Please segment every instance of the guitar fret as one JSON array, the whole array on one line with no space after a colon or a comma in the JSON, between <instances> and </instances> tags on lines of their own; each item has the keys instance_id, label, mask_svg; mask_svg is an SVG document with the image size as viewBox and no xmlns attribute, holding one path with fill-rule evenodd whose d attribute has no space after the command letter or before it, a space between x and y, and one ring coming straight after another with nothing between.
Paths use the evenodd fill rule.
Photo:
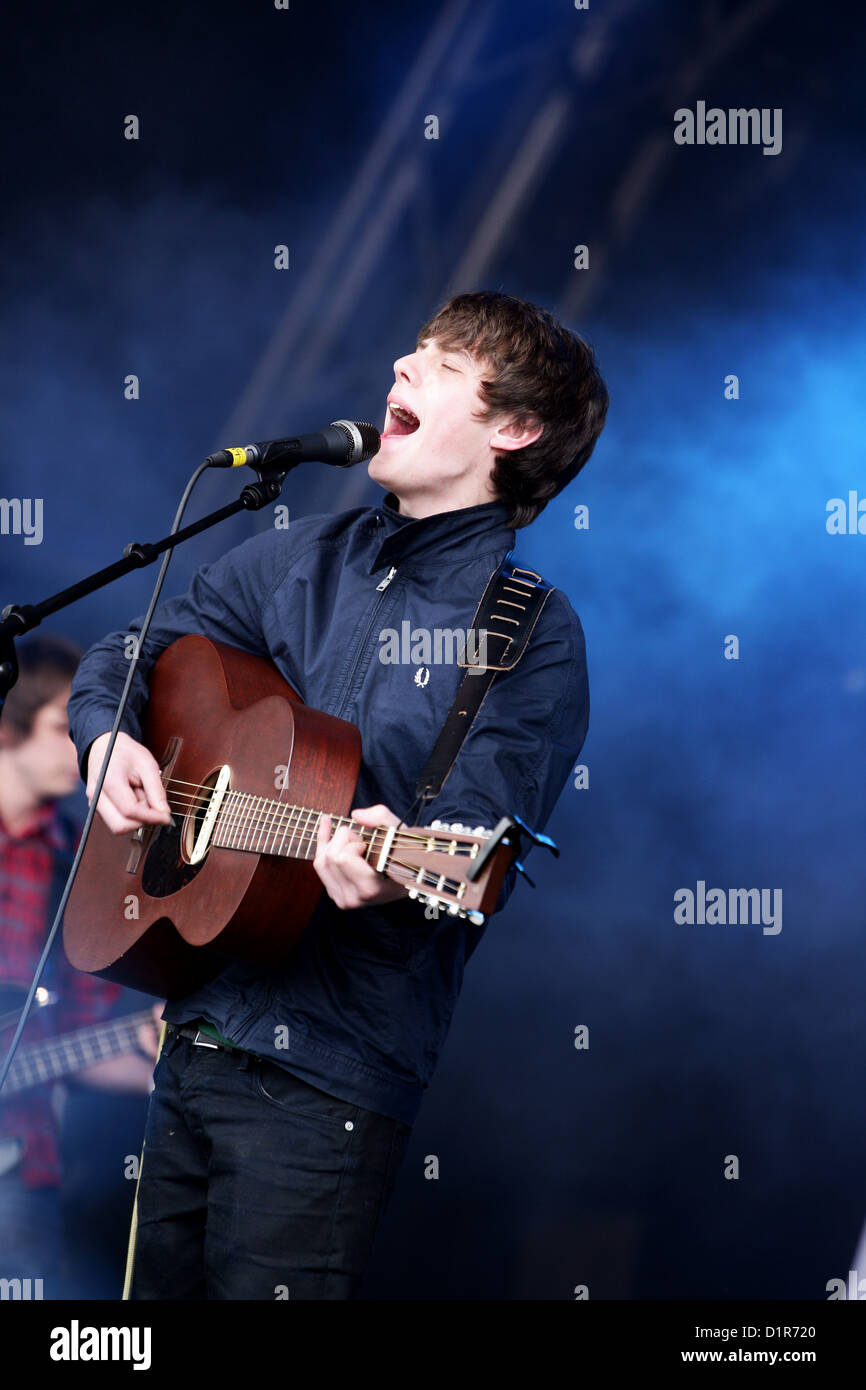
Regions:
<instances>
[{"instance_id":1,"label":"guitar fret","mask_svg":"<svg viewBox=\"0 0 866 1390\"><path fill-rule=\"evenodd\" d=\"M248 813L249 794L243 793L239 795L236 811L234 830L232 848L240 848L240 844L244 820Z\"/></svg>"},{"instance_id":2,"label":"guitar fret","mask_svg":"<svg viewBox=\"0 0 866 1390\"><path fill-rule=\"evenodd\" d=\"M296 806L294 810L292 834L290 838L287 853L289 857L300 858L306 858L305 824L309 822L309 808Z\"/></svg>"},{"instance_id":3,"label":"guitar fret","mask_svg":"<svg viewBox=\"0 0 866 1390\"><path fill-rule=\"evenodd\" d=\"M258 799L255 795L250 794L248 798L248 811L243 823L240 847L241 851L249 849L249 837L254 828L255 822L256 803Z\"/></svg>"},{"instance_id":4,"label":"guitar fret","mask_svg":"<svg viewBox=\"0 0 866 1390\"><path fill-rule=\"evenodd\" d=\"M292 832L290 837L287 851L288 857L304 857L303 833L302 822L307 812L307 808L295 805L292 819Z\"/></svg>"},{"instance_id":5,"label":"guitar fret","mask_svg":"<svg viewBox=\"0 0 866 1390\"><path fill-rule=\"evenodd\" d=\"M306 857L305 853L300 854L295 851L295 840L297 836L299 840L299 848L303 848L303 833L301 823L301 817L307 808L299 807L295 807L294 826L287 851L288 857ZM307 820L310 814L307 810Z\"/></svg>"},{"instance_id":6,"label":"guitar fret","mask_svg":"<svg viewBox=\"0 0 866 1390\"><path fill-rule=\"evenodd\" d=\"M306 829L309 831L305 848L305 858L309 860L314 859L316 852L318 831L321 820L324 813L311 808L308 813ZM310 829L311 822L314 822L313 828ZM332 829L334 825L334 821L332 817Z\"/></svg>"},{"instance_id":7,"label":"guitar fret","mask_svg":"<svg viewBox=\"0 0 866 1390\"><path fill-rule=\"evenodd\" d=\"M235 836L238 832L238 813L243 801L243 793L238 791L232 791L232 802L228 809L227 825L225 829L225 843L228 849L235 849Z\"/></svg>"},{"instance_id":8,"label":"guitar fret","mask_svg":"<svg viewBox=\"0 0 866 1390\"><path fill-rule=\"evenodd\" d=\"M292 827L297 813L297 807L293 805L287 805L284 809L284 813L281 822L280 846L278 853L285 857L290 857L290 850L286 846L286 838L287 834ZM292 836L289 841L290 846L294 831L292 830Z\"/></svg>"},{"instance_id":9,"label":"guitar fret","mask_svg":"<svg viewBox=\"0 0 866 1390\"><path fill-rule=\"evenodd\" d=\"M231 847L231 841L234 825L234 818L238 795L237 791L231 790L226 797L218 818L219 832L219 847Z\"/></svg>"},{"instance_id":10,"label":"guitar fret","mask_svg":"<svg viewBox=\"0 0 866 1390\"><path fill-rule=\"evenodd\" d=\"M242 849L240 842L246 822L250 812L250 801L252 801L252 797L246 790L240 797L240 804L238 810L238 819L235 824L235 841L231 849Z\"/></svg>"},{"instance_id":11,"label":"guitar fret","mask_svg":"<svg viewBox=\"0 0 866 1390\"><path fill-rule=\"evenodd\" d=\"M286 831L290 822L292 806L285 806L284 813L281 819L279 848L275 852L281 856L285 856L285 841Z\"/></svg>"},{"instance_id":12,"label":"guitar fret","mask_svg":"<svg viewBox=\"0 0 866 1390\"><path fill-rule=\"evenodd\" d=\"M82 1039L79 1044L82 1060L85 1065L89 1065L98 1059L98 1051L93 1051L90 1045L87 1041Z\"/></svg>"},{"instance_id":13,"label":"guitar fret","mask_svg":"<svg viewBox=\"0 0 866 1390\"><path fill-rule=\"evenodd\" d=\"M269 830L266 831L262 852L267 853L273 853L273 846L276 836L276 829L278 816L281 810L281 803L273 799L269 804L271 808L270 816L271 822ZM269 851L267 843L269 834L271 838L271 844Z\"/></svg>"},{"instance_id":14,"label":"guitar fret","mask_svg":"<svg viewBox=\"0 0 866 1390\"><path fill-rule=\"evenodd\" d=\"M283 803L278 828L278 842L275 834L275 847L274 852L282 856L286 856L285 840L286 842L286 834L292 820L292 815L295 809L293 805L289 804Z\"/></svg>"},{"instance_id":15,"label":"guitar fret","mask_svg":"<svg viewBox=\"0 0 866 1390\"><path fill-rule=\"evenodd\" d=\"M273 847L276 825L281 812L281 803L273 799L266 801L265 830L264 839L261 848L261 853L273 853ZM268 838L272 842L268 848Z\"/></svg>"},{"instance_id":16,"label":"guitar fret","mask_svg":"<svg viewBox=\"0 0 866 1390\"><path fill-rule=\"evenodd\" d=\"M256 797L257 804L252 831L252 838L250 848L253 852L262 853L262 839L266 831L270 802L268 798Z\"/></svg>"},{"instance_id":17,"label":"guitar fret","mask_svg":"<svg viewBox=\"0 0 866 1390\"><path fill-rule=\"evenodd\" d=\"M232 839L231 848L237 848L239 840L241 828L246 806L248 795L244 793L239 793L237 799L235 806L233 820Z\"/></svg>"},{"instance_id":18,"label":"guitar fret","mask_svg":"<svg viewBox=\"0 0 866 1390\"><path fill-rule=\"evenodd\" d=\"M292 847L297 830L299 807L292 805L286 808L286 814L283 821L280 848L280 854L285 857L292 857Z\"/></svg>"},{"instance_id":19,"label":"guitar fret","mask_svg":"<svg viewBox=\"0 0 866 1390\"><path fill-rule=\"evenodd\" d=\"M213 843L215 847L223 847L225 830L228 823L226 817L232 793L229 789L224 798L215 822L214 830Z\"/></svg>"},{"instance_id":20,"label":"guitar fret","mask_svg":"<svg viewBox=\"0 0 866 1390\"><path fill-rule=\"evenodd\" d=\"M294 838L298 809L295 805L286 806L286 813L283 818L280 841L280 854L285 857L291 857L291 846Z\"/></svg>"},{"instance_id":21,"label":"guitar fret","mask_svg":"<svg viewBox=\"0 0 866 1390\"><path fill-rule=\"evenodd\" d=\"M270 800L266 798L256 798L259 803L257 807L254 828L254 835L251 848L258 853L263 852L263 837L266 836L269 811L271 804Z\"/></svg>"}]
</instances>

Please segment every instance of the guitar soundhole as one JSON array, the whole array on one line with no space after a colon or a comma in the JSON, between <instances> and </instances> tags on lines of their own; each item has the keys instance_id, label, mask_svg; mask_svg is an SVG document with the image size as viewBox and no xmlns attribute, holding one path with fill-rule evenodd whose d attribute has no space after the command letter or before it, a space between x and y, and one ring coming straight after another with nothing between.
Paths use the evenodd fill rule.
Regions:
<instances>
[{"instance_id":1,"label":"guitar soundhole","mask_svg":"<svg viewBox=\"0 0 866 1390\"><path fill-rule=\"evenodd\" d=\"M156 898L166 897L180 890L190 883L204 865L206 859L195 865L187 864L181 853L181 835L183 831L183 821L179 827L175 824L159 828L147 855L142 873L142 889L150 896Z\"/></svg>"},{"instance_id":2,"label":"guitar soundhole","mask_svg":"<svg viewBox=\"0 0 866 1390\"><path fill-rule=\"evenodd\" d=\"M222 796L229 783L229 770L227 766L214 768L196 788L192 805L183 817L176 816L171 825L160 829L147 857L142 875L142 888L153 898L163 898L186 887L206 862Z\"/></svg>"}]
</instances>

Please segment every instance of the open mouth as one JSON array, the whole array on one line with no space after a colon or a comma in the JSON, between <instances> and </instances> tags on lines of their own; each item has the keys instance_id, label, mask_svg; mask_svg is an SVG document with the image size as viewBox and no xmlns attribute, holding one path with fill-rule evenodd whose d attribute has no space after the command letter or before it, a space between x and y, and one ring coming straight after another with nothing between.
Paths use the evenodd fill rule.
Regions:
<instances>
[{"instance_id":1,"label":"open mouth","mask_svg":"<svg viewBox=\"0 0 866 1390\"><path fill-rule=\"evenodd\" d=\"M416 432L420 426L420 419L406 407L394 401L389 401L388 406L388 414L387 427L383 437L391 438L392 437L410 435Z\"/></svg>"}]
</instances>

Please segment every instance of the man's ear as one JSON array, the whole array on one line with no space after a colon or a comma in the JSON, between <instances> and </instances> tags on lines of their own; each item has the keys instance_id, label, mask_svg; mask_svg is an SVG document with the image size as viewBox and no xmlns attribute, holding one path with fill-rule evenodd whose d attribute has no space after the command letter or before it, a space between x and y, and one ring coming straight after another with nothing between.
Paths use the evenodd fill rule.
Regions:
<instances>
[{"instance_id":1,"label":"man's ear","mask_svg":"<svg viewBox=\"0 0 866 1390\"><path fill-rule=\"evenodd\" d=\"M535 442L543 434L543 424L534 416L530 415L525 417L512 419L498 425L490 439L490 445L496 451L512 451L521 449Z\"/></svg>"}]
</instances>

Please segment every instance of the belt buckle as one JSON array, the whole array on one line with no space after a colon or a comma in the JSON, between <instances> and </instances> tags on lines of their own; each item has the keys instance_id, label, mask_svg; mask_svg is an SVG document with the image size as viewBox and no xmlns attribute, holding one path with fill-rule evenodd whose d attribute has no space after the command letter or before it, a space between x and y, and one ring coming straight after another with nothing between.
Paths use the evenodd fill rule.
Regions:
<instances>
[{"instance_id":1,"label":"belt buckle","mask_svg":"<svg viewBox=\"0 0 866 1390\"><path fill-rule=\"evenodd\" d=\"M193 1045L203 1047L207 1047L219 1050L219 1043L211 1037L202 1034L201 1030L197 1029L195 1036L193 1040Z\"/></svg>"}]
</instances>

